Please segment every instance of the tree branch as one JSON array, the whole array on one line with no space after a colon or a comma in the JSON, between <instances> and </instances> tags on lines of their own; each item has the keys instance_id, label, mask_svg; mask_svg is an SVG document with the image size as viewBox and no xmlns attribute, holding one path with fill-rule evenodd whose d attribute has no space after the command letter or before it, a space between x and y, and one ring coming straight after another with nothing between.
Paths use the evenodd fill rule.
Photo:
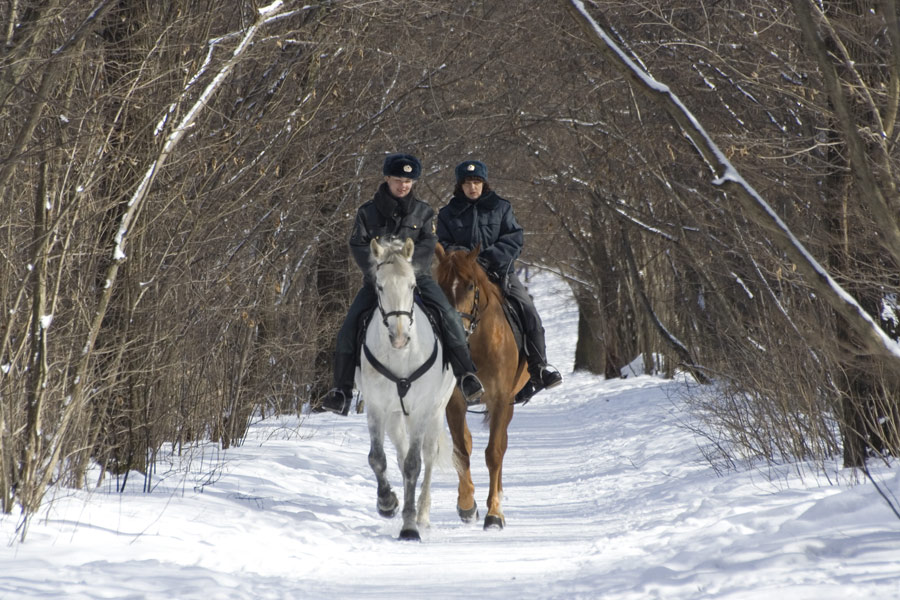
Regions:
<instances>
[{"instance_id":1,"label":"tree branch","mask_svg":"<svg viewBox=\"0 0 900 600\"><path fill-rule=\"evenodd\" d=\"M844 290L806 249L771 207L739 173L713 141L694 116L668 86L654 79L625 54L606 32L588 13L580 0L563 0L573 17L591 41L634 87L666 112L689 138L698 152L716 176L712 183L738 200L741 207L750 214L753 222L771 233L776 244L794 263L818 294L839 314L843 317L858 336L865 349L874 354L888 356L900 363L900 344L890 338L852 296Z\"/></svg>"}]
</instances>

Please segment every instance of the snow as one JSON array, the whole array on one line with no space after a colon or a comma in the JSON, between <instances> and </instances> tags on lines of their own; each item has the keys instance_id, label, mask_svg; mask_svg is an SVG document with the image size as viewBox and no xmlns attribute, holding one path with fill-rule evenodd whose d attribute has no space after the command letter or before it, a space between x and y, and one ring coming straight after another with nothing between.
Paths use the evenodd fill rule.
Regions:
<instances>
[{"instance_id":1,"label":"snow","mask_svg":"<svg viewBox=\"0 0 900 600\"><path fill-rule=\"evenodd\" d=\"M566 376L564 384L515 411L504 468L506 529L494 532L460 522L455 512L456 478L454 471L435 472L431 524L421 543L397 541L401 518L382 519L375 510L375 480L367 464L368 438L363 415L314 414L255 422L243 447L220 451L212 444L160 465L151 493L142 493L143 477L132 472L124 493L116 493L114 479L89 492L57 488L30 524L25 542L18 543L16 515L0 517L0 598L132 599L431 598L525 598L838 600L900 599L900 522L872 484L835 465L826 477L801 464L762 470L743 467L717 475L688 428L681 394L687 382L640 375L612 381L572 371L578 316L565 283L543 272L530 285L547 330L550 359ZM478 504L485 506L487 473L482 456L487 434L478 415L469 416L476 451L472 466ZM874 481L897 503L900 477L893 469L872 464ZM392 478L396 488L400 475L392 459Z\"/></svg>"}]
</instances>

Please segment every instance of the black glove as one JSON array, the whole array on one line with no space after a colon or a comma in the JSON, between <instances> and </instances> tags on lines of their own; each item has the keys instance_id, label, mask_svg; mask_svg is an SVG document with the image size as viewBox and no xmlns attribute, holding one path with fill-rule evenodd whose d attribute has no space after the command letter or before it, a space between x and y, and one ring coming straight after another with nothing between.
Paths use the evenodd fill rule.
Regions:
<instances>
[{"instance_id":1,"label":"black glove","mask_svg":"<svg viewBox=\"0 0 900 600\"><path fill-rule=\"evenodd\" d=\"M502 275L498 284L499 284L501 290L504 296L504 297L508 296L510 288L510 278L507 272L506 274Z\"/></svg>"},{"instance_id":2,"label":"black glove","mask_svg":"<svg viewBox=\"0 0 900 600\"><path fill-rule=\"evenodd\" d=\"M505 296L508 292L509 283L509 279L507 275L492 270L487 272L489 279L497 285Z\"/></svg>"}]
</instances>

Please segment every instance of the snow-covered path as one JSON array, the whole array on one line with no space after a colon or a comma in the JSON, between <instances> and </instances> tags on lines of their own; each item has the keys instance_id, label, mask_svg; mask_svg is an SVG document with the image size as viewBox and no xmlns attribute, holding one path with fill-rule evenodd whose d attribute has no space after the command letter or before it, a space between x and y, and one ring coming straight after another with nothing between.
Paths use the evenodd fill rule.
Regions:
<instances>
[{"instance_id":1,"label":"snow-covered path","mask_svg":"<svg viewBox=\"0 0 900 600\"><path fill-rule=\"evenodd\" d=\"M613 381L571 372L577 317L566 285L544 274L531 287L546 324L551 359L567 377L563 385L516 410L504 470L506 529L487 532L459 521L455 510L456 476L451 470L435 473L431 529L424 531L422 543L398 542L399 517L385 521L376 514L374 480L367 463L368 441L364 416L319 414L256 423L243 447L220 453L211 448L195 454L189 470L182 464L161 475L154 494L141 494L139 477L133 478L134 491L118 494L106 487L93 493L61 491L31 525L26 543L0 546L0 598L264 599L269 598L446 598L761 599L900 599L900 524L870 484L850 486L848 473L837 476L844 485L832 486L811 476L802 482L790 467L771 481L757 470L717 475L704 459L692 434L684 427L679 392L683 383L642 376ZM487 435L477 415L469 416L476 450L473 472L479 505L485 505L487 473L481 458ZM882 467L875 475L887 492L900 496L900 476ZM15 538L15 517L0 518L0 532L9 543ZM395 483L399 477L396 463L391 463Z\"/></svg>"}]
</instances>

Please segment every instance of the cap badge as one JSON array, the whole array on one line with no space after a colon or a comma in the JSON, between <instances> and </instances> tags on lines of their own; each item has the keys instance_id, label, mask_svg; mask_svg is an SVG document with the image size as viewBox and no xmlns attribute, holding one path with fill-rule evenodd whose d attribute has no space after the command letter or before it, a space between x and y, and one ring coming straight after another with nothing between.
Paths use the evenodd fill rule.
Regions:
<instances>
[{"instance_id":1,"label":"cap badge","mask_svg":"<svg viewBox=\"0 0 900 600\"><path fill-rule=\"evenodd\" d=\"M475 166L474 164L470 164L467 166L467 170L470 171L474 171L476 167Z\"/></svg>"},{"instance_id":2,"label":"cap badge","mask_svg":"<svg viewBox=\"0 0 900 600\"><path fill-rule=\"evenodd\" d=\"M412 172L413 168L412 166L407 164L403 166L403 171L407 173L408 173Z\"/></svg>"}]
</instances>

